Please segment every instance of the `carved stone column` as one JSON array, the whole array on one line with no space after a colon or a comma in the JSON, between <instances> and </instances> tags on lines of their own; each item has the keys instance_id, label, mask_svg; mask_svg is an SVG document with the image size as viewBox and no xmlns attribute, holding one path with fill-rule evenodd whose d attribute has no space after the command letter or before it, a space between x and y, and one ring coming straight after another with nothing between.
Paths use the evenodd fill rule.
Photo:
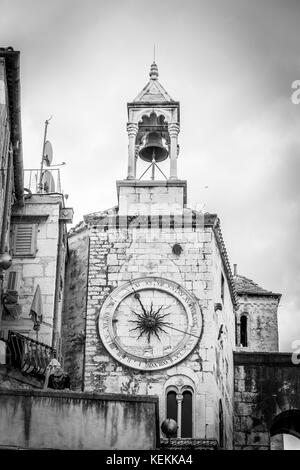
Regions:
<instances>
[{"instance_id":1,"label":"carved stone column","mask_svg":"<svg viewBox=\"0 0 300 470\"><path fill-rule=\"evenodd\" d=\"M179 438L181 438L182 417L182 406L183 396L182 394L178 394L176 395L177 405L177 423L178 427L177 436Z\"/></svg>"},{"instance_id":2,"label":"carved stone column","mask_svg":"<svg viewBox=\"0 0 300 470\"><path fill-rule=\"evenodd\" d=\"M135 164L135 155L136 151L135 146L136 137L138 130L138 124L132 123L128 123L127 125L127 129L129 141L128 150L128 172L127 179L134 179L136 178L135 169L136 165Z\"/></svg>"},{"instance_id":3,"label":"carved stone column","mask_svg":"<svg viewBox=\"0 0 300 470\"><path fill-rule=\"evenodd\" d=\"M171 123L168 125L168 129L170 137L170 179L176 179L178 178L177 173L177 168L178 146L178 136L180 129L179 124L175 123Z\"/></svg>"}]
</instances>

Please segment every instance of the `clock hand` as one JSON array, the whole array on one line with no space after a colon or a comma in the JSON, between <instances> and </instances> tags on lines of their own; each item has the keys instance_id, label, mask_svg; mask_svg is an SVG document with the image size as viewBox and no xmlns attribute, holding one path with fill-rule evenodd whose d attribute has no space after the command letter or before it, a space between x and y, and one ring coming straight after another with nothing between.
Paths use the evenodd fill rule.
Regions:
<instances>
[{"instance_id":1,"label":"clock hand","mask_svg":"<svg viewBox=\"0 0 300 470\"><path fill-rule=\"evenodd\" d=\"M177 331L188 335L193 336L199 339L200 337L201 336L197 336L191 333L189 333L185 331L181 330L171 326L168 324L166 325L165 326L169 328Z\"/></svg>"},{"instance_id":2,"label":"clock hand","mask_svg":"<svg viewBox=\"0 0 300 470\"><path fill-rule=\"evenodd\" d=\"M147 312L142 302L141 303L140 294L136 292L134 296L138 301L143 311L144 315L147 315Z\"/></svg>"}]
</instances>

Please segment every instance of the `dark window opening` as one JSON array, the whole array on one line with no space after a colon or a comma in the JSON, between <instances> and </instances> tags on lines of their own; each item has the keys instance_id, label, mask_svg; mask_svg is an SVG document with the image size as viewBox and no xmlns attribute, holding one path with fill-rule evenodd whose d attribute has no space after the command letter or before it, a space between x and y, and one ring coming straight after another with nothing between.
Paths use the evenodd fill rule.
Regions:
<instances>
[{"instance_id":1,"label":"dark window opening","mask_svg":"<svg viewBox=\"0 0 300 470\"><path fill-rule=\"evenodd\" d=\"M244 315L242 315L240 321L240 342L241 346L246 347L247 347L248 343L247 332L247 317Z\"/></svg>"},{"instance_id":2,"label":"dark window opening","mask_svg":"<svg viewBox=\"0 0 300 470\"><path fill-rule=\"evenodd\" d=\"M187 438L192 437L192 418L193 414L192 409L192 393L189 391L184 391L183 393L182 408L181 438Z\"/></svg>"},{"instance_id":3,"label":"dark window opening","mask_svg":"<svg viewBox=\"0 0 300 470\"><path fill-rule=\"evenodd\" d=\"M223 413L223 409L221 399L219 402L219 445L222 449L224 445L224 428Z\"/></svg>"},{"instance_id":4,"label":"dark window opening","mask_svg":"<svg viewBox=\"0 0 300 470\"><path fill-rule=\"evenodd\" d=\"M177 423L177 405L176 392L174 391L170 391L167 395L167 418L172 419L174 419Z\"/></svg>"},{"instance_id":5,"label":"dark window opening","mask_svg":"<svg viewBox=\"0 0 300 470\"><path fill-rule=\"evenodd\" d=\"M221 272L221 299L223 303L224 301L224 291L225 283L223 274Z\"/></svg>"}]
</instances>

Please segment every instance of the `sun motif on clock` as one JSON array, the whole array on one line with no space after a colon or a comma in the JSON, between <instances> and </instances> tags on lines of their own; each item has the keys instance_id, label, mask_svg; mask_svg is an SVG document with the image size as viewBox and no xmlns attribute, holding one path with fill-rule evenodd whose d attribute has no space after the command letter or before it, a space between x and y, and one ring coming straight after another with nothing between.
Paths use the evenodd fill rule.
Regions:
<instances>
[{"instance_id":1,"label":"sun motif on clock","mask_svg":"<svg viewBox=\"0 0 300 470\"><path fill-rule=\"evenodd\" d=\"M192 294L175 282L155 277L147 277L126 283L114 290L105 301L99 314L99 331L102 342L110 354L120 362L130 367L143 370L154 370L169 367L185 358L194 348L200 339L202 328L202 313L197 301Z\"/></svg>"},{"instance_id":2,"label":"sun motif on clock","mask_svg":"<svg viewBox=\"0 0 300 470\"><path fill-rule=\"evenodd\" d=\"M146 309L141 300L141 295L137 291L134 295L134 298L137 299L142 309L142 313L137 313L136 310L132 309L132 312L136 315L137 319L135 320L129 320L129 322L137 324L137 326L128 331L140 330L140 333L137 339L139 339L142 335L146 334L149 343L150 343L151 335L155 335L160 341L159 333L166 332L165 328L170 327L170 323L164 320L171 313L161 313L162 308L163 310L163 305L159 306L156 310L153 305L153 301L151 301L150 309Z\"/></svg>"}]
</instances>

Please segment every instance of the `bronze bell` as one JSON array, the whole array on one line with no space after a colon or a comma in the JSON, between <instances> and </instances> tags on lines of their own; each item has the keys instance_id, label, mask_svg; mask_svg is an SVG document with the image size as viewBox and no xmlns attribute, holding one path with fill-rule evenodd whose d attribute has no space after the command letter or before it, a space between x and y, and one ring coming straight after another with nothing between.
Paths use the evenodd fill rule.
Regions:
<instances>
[{"instance_id":1,"label":"bronze bell","mask_svg":"<svg viewBox=\"0 0 300 470\"><path fill-rule=\"evenodd\" d=\"M141 159L148 162L152 162L153 158L156 162L160 162L164 160L168 157L168 152L166 148L162 145L162 139L161 135L157 132L149 132L146 137L146 141L144 147L139 151L139 155Z\"/></svg>"}]
</instances>

